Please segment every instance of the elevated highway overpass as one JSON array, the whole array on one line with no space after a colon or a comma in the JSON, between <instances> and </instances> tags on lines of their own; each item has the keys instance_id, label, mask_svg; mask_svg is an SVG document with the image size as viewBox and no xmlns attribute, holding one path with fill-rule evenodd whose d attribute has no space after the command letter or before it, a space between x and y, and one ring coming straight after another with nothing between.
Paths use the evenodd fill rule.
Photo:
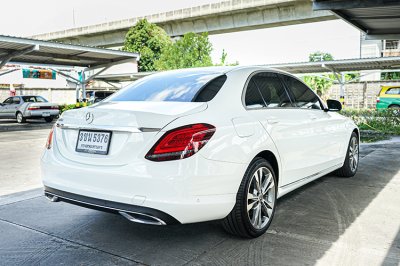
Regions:
<instances>
[{"instance_id":1,"label":"elevated highway overpass","mask_svg":"<svg viewBox=\"0 0 400 266\"><path fill-rule=\"evenodd\" d=\"M217 34L257 29L299 24L337 19L335 15L329 11L323 10L313 11L312 0L230 0L227 1L182 9L140 17L138 17L94 25L31 36L31 38L43 40L50 40L74 44L107 47L115 47L122 46L127 32L129 28L135 25L137 21L143 18L162 27L171 37L181 36L185 33L190 31L198 33L207 32L210 34Z\"/></svg>"}]
</instances>

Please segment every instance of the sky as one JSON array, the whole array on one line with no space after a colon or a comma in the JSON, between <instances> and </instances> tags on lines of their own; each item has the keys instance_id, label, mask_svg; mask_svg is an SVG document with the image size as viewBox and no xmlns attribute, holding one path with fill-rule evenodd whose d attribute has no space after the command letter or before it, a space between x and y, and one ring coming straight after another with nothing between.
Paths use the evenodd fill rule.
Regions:
<instances>
[{"instance_id":1,"label":"sky","mask_svg":"<svg viewBox=\"0 0 400 266\"><path fill-rule=\"evenodd\" d=\"M358 58L360 53L360 35L359 31L341 20L331 21L281 27L232 33L213 35L209 37L213 47L212 58L215 63L219 62L223 48L228 53L227 62L234 62L238 61L241 65L298 62L308 61L308 55L313 52L320 51L331 53L335 59ZM221 0L118 0L111 1L99 0L65 0L61 1L47 0L34 1L28 0L13 0L2 3L2 11L0 27L0 34L25 37L32 35L88 25L163 12L215 2L220 2Z\"/></svg>"}]
</instances>

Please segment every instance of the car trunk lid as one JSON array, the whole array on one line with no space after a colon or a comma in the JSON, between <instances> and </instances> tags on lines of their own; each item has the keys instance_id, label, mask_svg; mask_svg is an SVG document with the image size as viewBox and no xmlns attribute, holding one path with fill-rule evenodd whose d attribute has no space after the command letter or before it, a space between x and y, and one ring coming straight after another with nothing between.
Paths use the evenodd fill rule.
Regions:
<instances>
[{"instance_id":1,"label":"car trunk lid","mask_svg":"<svg viewBox=\"0 0 400 266\"><path fill-rule=\"evenodd\" d=\"M63 157L76 162L93 165L123 165L129 163L136 157L142 157L156 140L155 137L159 131L174 120L180 117L203 111L207 108L207 103L181 102L104 102L85 108L78 109L65 112L62 117L57 123L57 127L55 135L58 150ZM110 131L112 135L111 138L108 155L103 155L80 152L76 151L79 130L95 130L98 132L105 132Z\"/></svg>"}]
</instances>

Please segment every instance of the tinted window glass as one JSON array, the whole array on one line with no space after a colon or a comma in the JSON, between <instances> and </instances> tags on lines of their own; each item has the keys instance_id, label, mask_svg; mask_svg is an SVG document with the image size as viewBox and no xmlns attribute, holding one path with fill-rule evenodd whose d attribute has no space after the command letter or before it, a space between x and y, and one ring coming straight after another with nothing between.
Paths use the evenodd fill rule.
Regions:
<instances>
[{"instance_id":1,"label":"tinted window glass","mask_svg":"<svg viewBox=\"0 0 400 266\"><path fill-rule=\"evenodd\" d=\"M196 96L202 87L215 78L221 75L221 74L208 71L207 72L203 72L196 70L198 71L168 72L156 74L139 80L112 95L107 101L166 101L189 102L193 101L195 96Z\"/></svg>"},{"instance_id":2,"label":"tinted window glass","mask_svg":"<svg viewBox=\"0 0 400 266\"><path fill-rule=\"evenodd\" d=\"M13 97L12 101L14 105L15 104L20 104L21 100L19 97Z\"/></svg>"},{"instance_id":3,"label":"tinted window glass","mask_svg":"<svg viewBox=\"0 0 400 266\"><path fill-rule=\"evenodd\" d=\"M12 97L10 97L6 99L3 103L5 103L9 104L13 102L12 99Z\"/></svg>"},{"instance_id":4,"label":"tinted window glass","mask_svg":"<svg viewBox=\"0 0 400 266\"><path fill-rule=\"evenodd\" d=\"M247 88L245 98L245 105L251 108L264 107L270 108L279 107L292 107L291 103L286 91L284 88L282 83L278 76L274 73L263 72L254 75L250 80Z\"/></svg>"},{"instance_id":5,"label":"tinted window glass","mask_svg":"<svg viewBox=\"0 0 400 266\"><path fill-rule=\"evenodd\" d=\"M227 78L226 74L216 78L211 81L201 89L201 90L195 98L194 101L197 102L207 102L213 99L215 96L219 91L225 82Z\"/></svg>"},{"instance_id":6,"label":"tinted window glass","mask_svg":"<svg viewBox=\"0 0 400 266\"><path fill-rule=\"evenodd\" d=\"M391 88L387 90L386 93L387 94L393 95L400 94L400 88Z\"/></svg>"},{"instance_id":7,"label":"tinted window glass","mask_svg":"<svg viewBox=\"0 0 400 266\"><path fill-rule=\"evenodd\" d=\"M319 100L319 99L315 93L303 83L300 81L292 77L284 75L282 75L282 77L287 87L290 91L292 94L295 101L295 105L298 107L302 108L317 109L323 109Z\"/></svg>"},{"instance_id":8,"label":"tinted window glass","mask_svg":"<svg viewBox=\"0 0 400 266\"><path fill-rule=\"evenodd\" d=\"M26 102L46 102L48 101L43 98L44 97L38 96L22 96L23 101Z\"/></svg>"}]
</instances>

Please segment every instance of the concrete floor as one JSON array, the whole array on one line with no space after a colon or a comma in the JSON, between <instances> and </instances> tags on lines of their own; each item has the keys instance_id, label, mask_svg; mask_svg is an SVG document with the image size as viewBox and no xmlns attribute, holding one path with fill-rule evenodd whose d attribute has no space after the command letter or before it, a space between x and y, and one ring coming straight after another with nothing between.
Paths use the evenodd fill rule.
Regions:
<instances>
[{"instance_id":1,"label":"concrete floor","mask_svg":"<svg viewBox=\"0 0 400 266\"><path fill-rule=\"evenodd\" d=\"M271 226L265 235L257 239L245 240L228 235L223 231L218 222L160 227L134 224L119 216L82 208L62 203L51 203L43 197L41 189L37 189L6 195L10 192L40 185L38 166L38 161L48 130L20 131L17 138L11 133L0 132L1 155L0 160L0 190L3 194L0 198L0 265L131 265L135 264L170 265L311 265L400 265L400 142L375 145L362 145L360 166L357 175L350 179L326 176L280 199L277 211ZM23 157L24 164L16 163Z\"/></svg>"}]
</instances>

